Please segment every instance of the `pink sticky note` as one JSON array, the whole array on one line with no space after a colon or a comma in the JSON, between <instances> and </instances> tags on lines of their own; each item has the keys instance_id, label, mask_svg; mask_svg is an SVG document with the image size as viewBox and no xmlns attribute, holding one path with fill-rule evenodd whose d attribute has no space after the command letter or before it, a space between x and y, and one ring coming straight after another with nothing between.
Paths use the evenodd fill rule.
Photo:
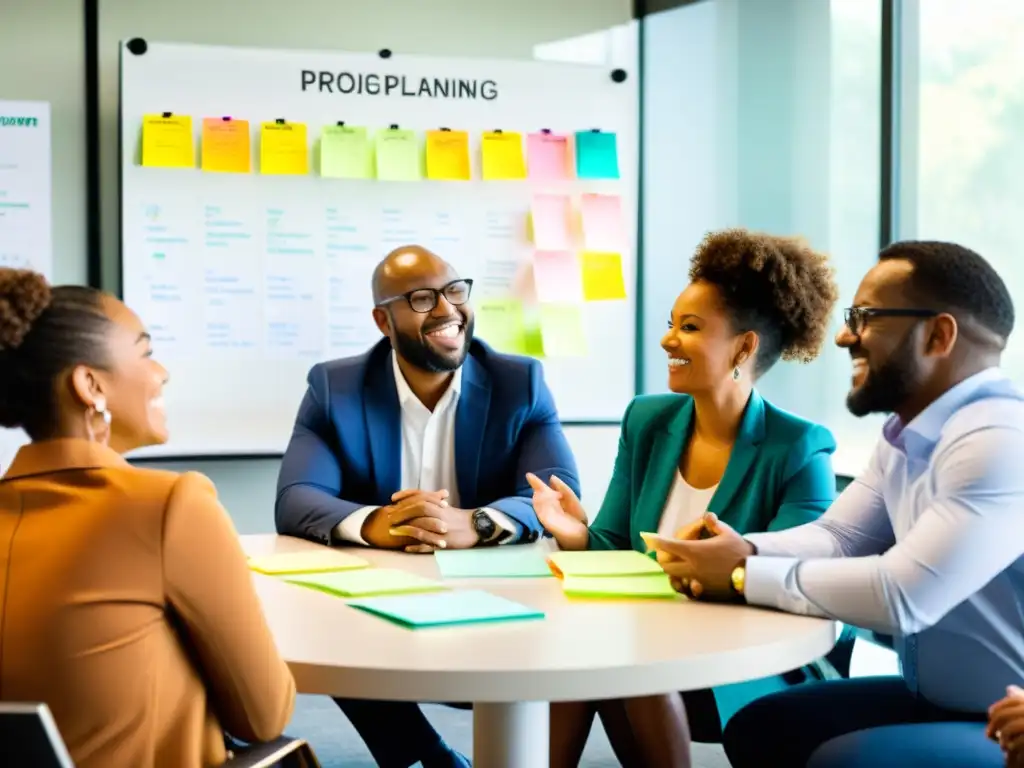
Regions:
<instances>
[{"instance_id":1,"label":"pink sticky note","mask_svg":"<svg viewBox=\"0 0 1024 768\"><path fill-rule=\"evenodd\" d=\"M576 255L567 251L538 251L534 252L533 269L537 300L542 303L567 302L583 302L583 294L582 271Z\"/></svg>"},{"instance_id":2,"label":"pink sticky note","mask_svg":"<svg viewBox=\"0 0 1024 768\"><path fill-rule=\"evenodd\" d=\"M581 213L585 247L592 251L603 251L620 252L625 245L625 240L621 202L621 198L615 195L583 194L581 198Z\"/></svg>"},{"instance_id":3,"label":"pink sticky note","mask_svg":"<svg viewBox=\"0 0 1024 768\"><path fill-rule=\"evenodd\" d=\"M542 195L534 195L531 212L534 245L539 249L557 251L569 249L571 245L570 224L570 215L571 211L569 197L565 195Z\"/></svg>"},{"instance_id":4,"label":"pink sticky note","mask_svg":"<svg viewBox=\"0 0 1024 768\"><path fill-rule=\"evenodd\" d=\"M527 151L528 175L530 179L543 181L560 180L570 178L569 139L567 135L541 132L529 134L527 138Z\"/></svg>"}]
</instances>

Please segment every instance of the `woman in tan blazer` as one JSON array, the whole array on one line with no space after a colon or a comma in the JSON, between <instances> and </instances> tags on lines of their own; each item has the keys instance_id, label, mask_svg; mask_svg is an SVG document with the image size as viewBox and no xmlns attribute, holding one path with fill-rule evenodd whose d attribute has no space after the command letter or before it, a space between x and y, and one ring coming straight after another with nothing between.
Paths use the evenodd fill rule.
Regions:
<instances>
[{"instance_id":1,"label":"woman in tan blazer","mask_svg":"<svg viewBox=\"0 0 1024 768\"><path fill-rule=\"evenodd\" d=\"M33 442L20 450L0 482L0 700L46 702L78 768L213 767L226 761L225 734L250 743L280 737L293 712L296 686L270 635L234 527L205 476L132 467L121 454L167 440L162 392L168 372L152 358L151 339L137 316L115 298L82 286L51 287L36 273L0 268L0 427L23 427Z\"/></svg>"}]
</instances>

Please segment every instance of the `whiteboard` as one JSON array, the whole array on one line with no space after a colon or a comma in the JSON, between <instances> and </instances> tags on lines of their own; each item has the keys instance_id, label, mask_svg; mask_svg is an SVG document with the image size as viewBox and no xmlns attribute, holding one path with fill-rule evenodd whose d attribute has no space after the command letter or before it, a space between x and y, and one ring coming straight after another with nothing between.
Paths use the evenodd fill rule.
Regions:
<instances>
[{"instance_id":1,"label":"whiteboard","mask_svg":"<svg viewBox=\"0 0 1024 768\"><path fill-rule=\"evenodd\" d=\"M332 52L283 51L147 42L144 54L126 41L121 49L121 260L123 297L154 334L154 354L171 372L165 394L172 439L165 445L140 451L138 455L157 456L279 454L286 448L309 368L319 361L360 354L381 338L371 317L370 273L380 258L400 244L419 243L435 251L474 281L473 305L520 289L533 258L528 215L535 195L570 195L576 213L582 193L620 196L624 230L622 260L627 296L621 301L587 301L583 307L586 344L572 356L543 358L544 372L563 421L617 421L635 392L635 321L638 92L636 71L616 83L608 66ZM319 131L340 122L379 131L394 125L422 132L445 127L470 133L472 181L395 181L325 178L318 175ZM558 134L597 129L616 134L619 180L480 181L480 136L496 129L527 134L546 129ZM145 114L191 115L196 149L195 168L141 167L141 127ZM212 173L199 170L201 120L217 116L250 121L252 173ZM260 123L280 120L307 125L311 173L301 176L259 174ZM268 298L276 283L287 282L304 300L288 307L292 344L281 344L272 329L283 319ZM477 97L423 93L416 84L459 80L477 83ZM337 88L371 76L403 85L386 94L383 89ZM273 246L283 235L302 244L286 259ZM224 258L224 232L237 234L229 259ZM322 72L333 87L321 88ZM234 343L223 344L226 327Z\"/></svg>"}]
</instances>

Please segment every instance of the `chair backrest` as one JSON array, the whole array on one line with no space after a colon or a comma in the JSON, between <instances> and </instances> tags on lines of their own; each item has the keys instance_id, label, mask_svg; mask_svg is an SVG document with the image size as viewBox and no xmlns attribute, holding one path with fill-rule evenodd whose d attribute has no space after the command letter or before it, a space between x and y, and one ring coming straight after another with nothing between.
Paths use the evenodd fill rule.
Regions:
<instances>
[{"instance_id":1,"label":"chair backrest","mask_svg":"<svg viewBox=\"0 0 1024 768\"><path fill-rule=\"evenodd\" d=\"M0 702L0 766L7 768L75 768L49 709L45 703L16 703Z\"/></svg>"}]
</instances>

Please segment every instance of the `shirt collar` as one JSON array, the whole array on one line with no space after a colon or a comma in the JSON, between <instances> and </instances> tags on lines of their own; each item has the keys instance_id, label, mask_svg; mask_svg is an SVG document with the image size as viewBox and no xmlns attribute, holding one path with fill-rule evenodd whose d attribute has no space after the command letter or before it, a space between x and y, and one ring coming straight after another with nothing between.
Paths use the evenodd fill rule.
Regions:
<instances>
[{"instance_id":1,"label":"shirt collar","mask_svg":"<svg viewBox=\"0 0 1024 768\"><path fill-rule=\"evenodd\" d=\"M1006 375L999 367L990 367L964 380L948 390L927 407L908 424L904 426L896 413L889 417L883 428L883 436L890 445L913 457L926 458L939 439L944 425L962 406L966 405L979 390L992 383L1009 380Z\"/></svg>"},{"instance_id":2,"label":"shirt collar","mask_svg":"<svg viewBox=\"0 0 1024 768\"><path fill-rule=\"evenodd\" d=\"M422 404L409 386L398 363L396 354L392 350L391 359L398 397L401 408L406 408L409 403L417 403ZM449 386L438 405L445 403L450 399L457 399L461 391L462 375L462 366L455 370L451 380Z\"/></svg>"},{"instance_id":3,"label":"shirt collar","mask_svg":"<svg viewBox=\"0 0 1024 768\"><path fill-rule=\"evenodd\" d=\"M2 479L9 480L35 475L51 474L57 472L78 469L109 468L124 468L130 466L124 457L105 445L82 439L65 438L35 442L22 446Z\"/></svg>"}]
</instances>

